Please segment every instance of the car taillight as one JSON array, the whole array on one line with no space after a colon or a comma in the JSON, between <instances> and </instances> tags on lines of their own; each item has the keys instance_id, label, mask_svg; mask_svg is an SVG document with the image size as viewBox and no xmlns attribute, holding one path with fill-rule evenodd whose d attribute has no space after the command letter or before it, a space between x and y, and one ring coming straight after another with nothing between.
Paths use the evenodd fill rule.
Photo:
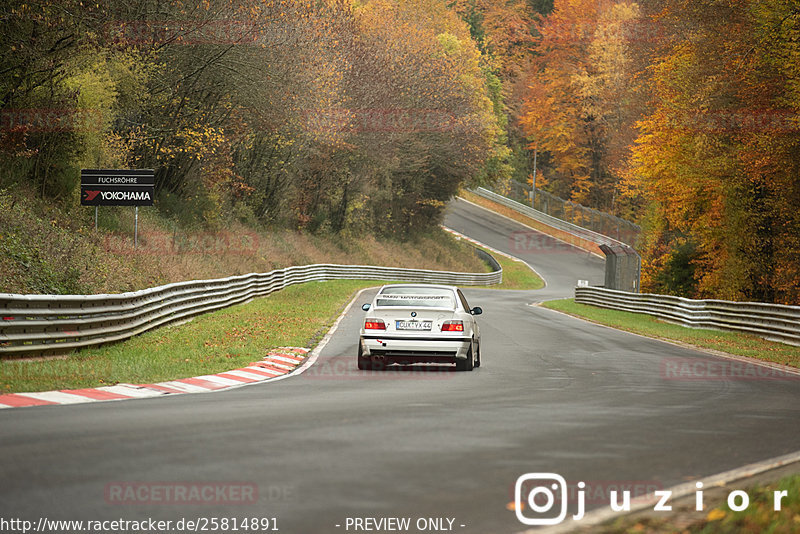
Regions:
<instances>
[{"instance_id":1,"label":"car taillight","mask_svg":"<svg viewBox=\"0 0 800 534\"><path fill-rule=\"evenodd\" d=\"M442 331L464 331L463 323L461 320L447 320L442 325Z\"/></svg>"},{"instance_id":2,"label":"car taillight","mask_svg":"<svg viewBox=\"0 0 800 534\"><path fill-rule=\"evenodd\" d=\"M386 330L386 326L383 320L369 318L365 320L365 324L364 326L365 330Z\"/></svg>"}]
</instances>

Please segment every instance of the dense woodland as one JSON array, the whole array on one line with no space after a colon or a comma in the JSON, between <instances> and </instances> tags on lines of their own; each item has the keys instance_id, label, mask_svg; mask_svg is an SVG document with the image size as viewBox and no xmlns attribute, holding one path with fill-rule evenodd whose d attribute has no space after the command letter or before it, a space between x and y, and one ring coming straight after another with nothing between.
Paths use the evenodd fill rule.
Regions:
<instances>
[{"instance_id":1,"label":"dense woodland","mask_svg":"<svg viewBox=\"0 0 800 534\"><path fill-rule=\"evenodd\" d=\"M643 0L637 3L606 0L240 0L173 1L123 0L102 4L75 0L10 1L0 8L0 187L24 186L44 198L78 203L78 169L90 167L155 167L159 210L184 222L219 228L232 218L257 226L298 228L311 232L362 232L401 237L437 224L446 201L462 186L531 180L536 153L538 186L555 194L642 223L643 290L691 296L800 304L800 9L797 0Z\"/></svg>"},{"instance_id":2,"label":"dense woodland","mask_svg":"<svg viewBox=\"0 0 800 534\"><path fill-rule=\"evenodd\" d=\"M361 4L339 1L214 0L203 2L120 1L98 4L74 0L34 2L24 1L4 3L0 95L6 127L2 131L3 176L24 177L43 197L75 197L79 167L120 167L155 168L159 209L211 225L222 224L231 215L263 223L337 232L349 227L381 234L403 234L417 226L431 227L444 204L464 181L497 179L505 153L500 122L486 84L488 66L458 14L441 2L378 0ZM25 115L44 111L45 118ZM79 110L72 116L61 110Z\"/></svg>"}]
</instances>

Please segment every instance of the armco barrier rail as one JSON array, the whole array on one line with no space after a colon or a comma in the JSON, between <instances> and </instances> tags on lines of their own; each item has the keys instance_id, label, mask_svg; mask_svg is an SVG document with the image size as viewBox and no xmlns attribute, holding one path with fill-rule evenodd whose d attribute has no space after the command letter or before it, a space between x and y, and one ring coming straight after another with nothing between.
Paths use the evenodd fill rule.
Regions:
<instances>
[{"instance_id":1,"label":"armco barrier rail","mask_svg":"<svg viewBox=\"0 0 800 534\"><path fill-rule=\"evenodd\" d=\"M636 224L608 213L588 207L572 201L563 199L537 187L533 203L531 203L531 186L512 179L506 184L495 186L494 191L531 207L538 211L613 238L629 245L635 247L642 228Z\"/></svg>"},{"instance_id":2,"label":"armco barrier rail","mask_svg":"<svg viewBox=\"0 0 800 534\"><path fill-rule=\"evenodd\" d=\"M575 292L575 302L607 308L651 315L667 321L693 327L745 332L767 339L800 346L800 306L792 306L762 303L724 301L720 300L695 300L665 295L647 294L638 294L595 287L576 287Z\"/></svg>"},{"instance_id":3,"label":"armco barrier rail","mask_svg":"<svg viewBox=\"0 0 800 534\"><path fill-rule=\"evenodd\" d=\"M591 250L595 252L600 251L606 255L605 287L638 293L639 289L641 262L640 257L632 247L607 236L554 217L484 188L476 188L471 192L509 208L545 225L570 235L571 243L587 250L587 244L591 244ZM577 238L577 242L571 238Z\"/></svg>"},{"instance_id":4,"label":"armco barrier rail","mask_svg":"<svg viewBox=\"0 0 800 534\"><path fill-rule=\"evenodd\" d=\"M554 217L484 188L480 187L470 191L478 195L498 203L523 214L533 219L549 226L566 232L596 244L617 245L624 244L612 238L579 226L570 222Z\"/></svg>"},{"instance_id":5,"label":"armco barrier rail","mask_svg":"<svg viewBox=\"0 0 800 534\"><path fill-rule=\"evenodd\" d=\"M502 282L502 269L492 257L493 273L465 273L399 268L321 264L286 268L265 273L236 276L220 279L180 282L129 293L92 295L36 295L0 294L0 357L62 353L78 348L120 341L154 328L267 295L291 285L305 282L344 279L387 280L464 285L492 285Z\"/></svg>"}]
</instances>

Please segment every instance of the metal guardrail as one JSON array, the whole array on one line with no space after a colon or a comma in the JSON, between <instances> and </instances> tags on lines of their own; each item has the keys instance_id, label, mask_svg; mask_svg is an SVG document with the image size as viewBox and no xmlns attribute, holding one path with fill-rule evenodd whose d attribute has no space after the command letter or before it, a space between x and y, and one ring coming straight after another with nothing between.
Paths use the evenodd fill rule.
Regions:
<instances>
[{"instance_id":1,"label":"metal guardrail","mask_svg":"<svg viewBox=\"0 0 800 534\"><path fill-rule=\"evenodd\" d=\"M321 264L295 267L218 279L180 282L129 293L90 295L27 295L0 293L0 357L62 353L75 349L120 341L160 326L187 319L200 314L249 301L298 283L343 279L386 280L463 285L494 285L502 282L502 269L493 258L495 271L488 273L466 273L399 268Z\"/></svg>"},{"instance_id":2,"label":"metal guardrail","mask_svg":"<svg viewBox=\"0 0 800 534\"><path fill-rule=\"evenodd\" d=\"M575 289L576 302L602 307L652 315L664 320L690 327L735 331L749 333L766 339L779 341L794 345L800 345L800 306L790 306L774 304L715 300L694 300L675 296L638 293L640 258L631 247L614 239L552 216L483 188L478 188L472 192L525 215L539 222L596 244L606 255L606 268L605 287L579 287ZM634 292L620 290L621 286Z\"/></svg>"},{"instance_id":3,"label":"metal guardrail","mask_svg":"<svg viewBox=\"0 0 800 534\"><path fill-rule=\"evenodd\" d=\"M575 224L552 216L504 196L500 195L482 187L470 191L478 195L498 203L527 216L537 221L559 230L561 230L596 244L617 245L623 245L625 244L612 238L582 227Z\"/></svg>"},{"instance_id":4,"label":"metal guardrail","mask_svg":"<svg viewBox=\"0 0 800 534\"><path fill-rule=\"evenodd\" d=\"M554 229L565 232L583 241L596 245L598 250L602 251L606 256L605 287L634 292L639 292L641 261L640 257L633 248L626 244L604 235L552 216L481 187L470 191L475 194L500 204ZM585 249L586 245L576 244Z\"/></svg>"},{"instance_id":5,"label":"metal guardrail","mask_svg":"<svg viewBox=\"0 0 800 534\"><path fill-rule=\"evenodd\" d=\"M532 191L531 186L512 179L508 183L495 186L494 191L549 215L575 224L579 226L610 237L635 247L641 232L641 227L632 222L602 211L587 207L575 202L563 199L546 191L536 188L533 202L531 202Z\"/></svg>"},{"instance_id":6,"label":"metal guardrail","mask_svg":"<svg viewBox=\"0 0 800 534\"><path fill-rule=\"evenodd\" d=\"M800 306L792 306L775 304L716 300L696 300L666 295L646 294L638 294L595 287L576 287L575 292L575 302L607 308L651 315L667 321L690 327L734 331L748 333L767 339L800 346Z\"/></svg>"}]
</instances>

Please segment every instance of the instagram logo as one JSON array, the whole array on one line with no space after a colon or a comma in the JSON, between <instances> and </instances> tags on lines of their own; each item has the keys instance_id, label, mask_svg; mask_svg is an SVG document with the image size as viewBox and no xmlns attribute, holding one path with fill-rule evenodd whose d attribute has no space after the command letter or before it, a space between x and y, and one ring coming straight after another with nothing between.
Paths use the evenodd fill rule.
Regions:
<instances>
[{"instance_id":1,"label":"instagram logo","mask_svg":"<svg viewBox=\"0 0 800 534\"><path fill-rule=\"evenodd\" d=\"M671 502L675 489L661 489L662 485L657 481L595 481L587 485L583 480L569 485L562 476L554 473L527 473L518 478L515 485L513 506L518 520L525 525L555 525L563 522L566 517L570 493L575 499L576 511L571 520L578 521L584 518L588 493L590 502L607 501L611 512L630 512L634 503L640 509L652 506L653 512L669 512L673 510ZM742 511L747 509L750 503L750 498L746 491L734 490L728 494L727 505L733 511ZM696 481L695 511L702 512L705 508L702 490L704 486L703 481ZM788 498L788 491L773 491L773 511L782 511L783 499ZM687 495L687 493L679 493L675 498ZM574 495L568 490L575 487Z\"/></svg>"},{"instance_id":2,"label":"instagram logo","mask_svg":"<svg viewBox=\"0 0 800 534\"><path fill-rule=\"evenodd\" d=\"M528 473L519 477L516 482L514 499L516 516L521 523L528 525L553 525L561 523L565 519L567 512L567 484L563 476L553 473ZM559 506L557 516L552 512L557 501ZM526 516L524 512L526 508L530 510L532 517Z\"/></svg>"}]
</instances>

